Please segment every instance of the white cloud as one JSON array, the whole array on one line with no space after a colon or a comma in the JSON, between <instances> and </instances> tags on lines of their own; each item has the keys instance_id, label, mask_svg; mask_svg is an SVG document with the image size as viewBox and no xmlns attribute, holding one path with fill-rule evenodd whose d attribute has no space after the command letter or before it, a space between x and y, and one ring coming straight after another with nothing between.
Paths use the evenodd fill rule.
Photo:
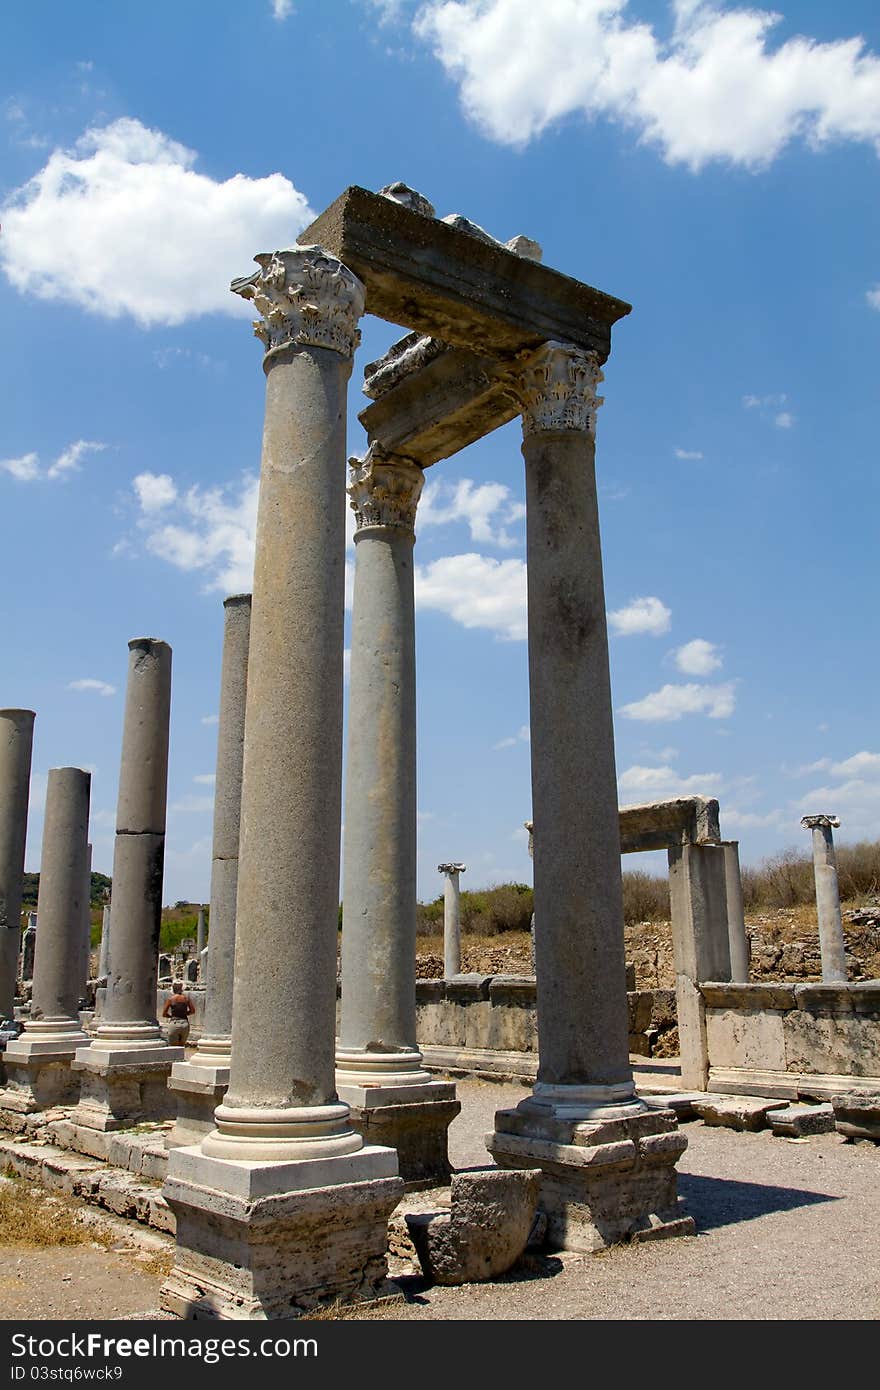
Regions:
<instances>
[{"instance_id":1,"label":"white cloud","mask_svg":"<svg viewBox=\"0 0 880 1390\"><path fill-rule=\"evenodd\" d=\"M844 761L833 764L830 769L833 776L838 777L853 777L880 776L880 754L873 753L866 751L860 751Z\"/></svg>"},{"instance_id":2,"label":"white cloud","mask_svg":"<svg viewBox=\"0 0 880 1390\"><path fill-rule=\"evenodd\" d=\"M67 689L84 692L94 692L104 697L109 697L115 695L116 687L101 680L92 678L84 678L69 682Z\"/></svg>"},{"instance_id":3,"label":"white cloud","mask_svg":"<svg viewBox=\"0 0 880 1390\"><path fill-rule=\"evenodd\" d=\"M681 460L691 461L702 460L704 456L703 452L699 450L687 450L680 448L676 448L674 452L676 457Z\"/></svg>"},{"instance_id":4,"label":"white cloud","mask_svg":"<svg viewBox=\"0 0 880 1390\"><path fill-rule=\"evenodd\" d=\"M421 531L427 527L458 521L466 523L473 541L490 543L503 548L510 548L516 544L516 539L507 532L506 526L522 519L525 515L525 505L512 499L511 488L497 482L477 485L470 479L462 479L455 484L449 484L442 481L427 483L418 507L417 527Z\"/></svg>"},{"instance_id":5,"label":"white cloud","mask_svg":"<svg viewBox=\"0 0 880 1390\"><path fill-rule=\"evenodd\" d=\"M863 836L876 839L878 822L880 818L880 779L873 775L878 769L872 764L866 767L867 777L856 777L831 785L819 786L806 793L795 803L799 814L838 814L841 821L840 835L850 839ZM842 769L847 764L837 764L832 770L833 776L838 768Z\"/></svg>"},{"instance_id":6,"label":"white cloud","mask_svg":"<svg viewBox=\"0 0 880 1390\"><path fill-rule=\"evenodd\" d=\"M50 479L55 479L69 472L79 471L80 459L87 453L103 451L107 446L103 442L80 440L68 446L48 468L46 476Z\"/></svg>"},{"instance_id":7,"label":"white cloud","mask_svg":"<svg viewBox=\"0 0 880 1390\"><path fill-rule=\"evenodd\" d=\"M175 485L166 475L139 475L135 482L142 513L141 525L145 532L147 549L183 571L204 571L208 590L221 589L228 593L249 592L252 585L259 480L246 474L237 486L206 488L195 485L176 498L178 522L165 524L156 514L166 502L174 499L167 495ZM161 505L156 502L157 493L162 495L157 482L162 482L165 496ZM151 478L146 488L146 501L143 492L144 477Z\"/></svg>"},{"instance_id":8,"label":"white cloud","mask_svg":"<svg viewBox=\"0 0 880 1390\"><path fill-rule=\"evenodd\" d=\"M741 811L733 807L725 807L721 810L725 829L756 829L774 827L789 823L792 828L797 824L796 818L790 816L786 817L781 810L775 809L765 814Z\"/></svg>"},{"instance_id":9,"label":"white cloud","mask_svg":"<svg viewBox=\"0 0 880 1390\"><path fill-rule=\"evenodd\" d=\"M219 722L219 714L210 714L208 715L202 716L200 722L206 726L216 726Z\"/></svg>"},{"instance_id":10,"label":"white cloud","mask_svg":"<svg viewBox=\"0 0 880 1390\"><path fill-rule=\"evenodd\" d=\"M640 700L624 705L621 712L628 718L642 721L665 722L676 721L687 714L702 713L713 719L728 718L735 710L734 682L728 682L715 686L692 683L681 685L668 684Z\"/></svg>"},{"instance_id":11,"label":"white cloud","mask_svg":"<svg viewBox=\"0 0 880 1390\"><path fill-rule=\"evenodd\" d=\"M669 630L671 617L671 610L665 606L659 598L651 596L637 598L622 609L609 612L608 619L612 631L618 635L630 635L647 634L657 636Z\"/></svg>"},{"instance_id":12,"label":"white cloud","mask_svg":"<svg viewBox=\"0 0 880 1390\"><path fill-rule=\"evenodd\" d=\"M793 776L799 776L807 775L823 771L828 771L831 767L831 759L826 757L817 760L812 763L800 766L794 771Z\"/></svg>"},{"instance_id":13,"label":"white cloud","mask_svg":"<svg viewBox=\"0 0 880 1390\"><path fill-rule=\"evenodd\" d=\"M271 0L271 6L273 18L277 21L282 22L288 18L294 11L293 0Z\"/></svg>"},{"instance_id":14,"label":"white cloud","mask_svg":"<svg viewBox=\"0 0 880 1390\"><path fill-rule=\"evenodd\" d=\"M129 314L142 326L179 324L198 314L217 312L241 316L249 307L229 292L229 280L246 272L256 249L288 246L313 215L304 196L279 172L255 180L240 173L222 183L195 171L196 154L160 131L149 129L135 119L122 118L105 127L88 129L72 150L55 149L40 172L11 196L2 209L3 236L0 240L0 264L13 287L37 299L65 301L110 319Z\"/></svg>"},{"instance_id":15,"label":"white cloud","mask_svg":"<svg viewBox=\"0 0 880 1390\"><path fill-rule=\"evenodd\" d=\"M172 478L166 474L156 475L145 471L134 478L133 483L141 508L146 513L151 513L171 504L177 499L177 488Z\"/></svg>"},{"instance_id":16,"label":"white cloud","mask_svg":"<svg viewBox=\"0 0 880 1390\"><path fill-rule=\"evenodd\" d=\"M193 782L200 785L215 786L216 777L216 773L210 773L208 774L198 774L193 777Z\"/></svg>"},{"instance_id":17,"label":"white cloud","mask_svg":"<svg viewBox=\"0 0 880 1390\"><path fill-rule=\"evenodd\" d=\"M521 146L567 115L606 116L634 129L641 140L657 145L668 164L683 163L695 172L714 159L754 169L768 165L792 140L804 140L813 150L831 141L880 141L880 63L859 37L824 43L798 35L771 49L768 43L781 16L753 8L720 8L709 0L674 0L672 36L666 41L629 12L624 0L461 0L430 0L416 16L415 33L430 42L448 74L458 81L464 111L492 140Z\"/></svg>"},{"instance_id":18,"label":"white cloud","mask_svg":"<svg viewBox=\"0 0 880 1390\"><path fill-rule=\"evenodd\" d=\"M17 458L0 461L0 470L5 471L19 481L31 481L40 476L38 453L32 452Z\"/></svg>"},{"instance_id":19,"label":"white cloud","mask_svg":"<svg viewBox=\"0 0 880 1390\"><path fill-rule=\"evenodd\" d=\"M494 751L500 750L515 746L519 743L528 743L530 740L530 725L522 725L515 735L504 738L492 746Z\"/></svg>"},{"instance_id":20,"label":"white cloud","mask_svg":"<svg viewBox=\"0 0 880 1390\"><path fill-rule=\"evenodd\" d=\"M876 310L880 311L880 285L879 285L866 292L866 298L870 306Z\"/></svg>"},{"instance_id":21,"label":"white cloud","mask_svg":"<svg viewBox=\"0 0 880 1390\"><path fill-rule=\"evenodd\" d=\"M524 640L527 635L526 604L526 565L519 559L500 560L471 553L441 558L415 570L416 603L418 607L444 612L466 628L484 628L507 640Z\"/></svg>"},{"instance_id":22,"label":"white cloud","mask_svg":"<svg viewBox=\"0 0 880 1390\"><path fill-rule=\"evenodd\" d=\"M644 799L656 799L700 795L717 795L722 785L722 778L720 773L699 773L683 778L671 766L649 767L636 764L625 770L619 777L618 781L621 792L629 792L640 795Z\"/></svg>"},{"instance_id":23,"label":"white cloud","mask_svg":"<svg viewBox=\"0 0 880 1390\"><path fill-rule=\"evenodd\" d=\"M794 425L796 417L789 411L782 411L775 416L774 423L778 428L789 429Z\"/></svg>"},{"instance_id":24,"label":"white cloud","mask_svg":"<svg viewBox=\"0 0 880 1390\"><path fill-rule=\"evenodd\" d=\"M720 668L722 661L716 645L703 639L697 638L677 648L674 654L675 663L679 670L688 675L705 676Z\"/></svg>"},{"instance_id":25,"label":"white cloud","mask_svg":"<svg viewBox=\"0 0 880 1390\"><path fill-rule=\"evenodd\" d=\"M169 813L198 814L213 811L214 798L210 796L188 793L181 798L169 804L168 809Z\"/></svg>"}]
</instances>

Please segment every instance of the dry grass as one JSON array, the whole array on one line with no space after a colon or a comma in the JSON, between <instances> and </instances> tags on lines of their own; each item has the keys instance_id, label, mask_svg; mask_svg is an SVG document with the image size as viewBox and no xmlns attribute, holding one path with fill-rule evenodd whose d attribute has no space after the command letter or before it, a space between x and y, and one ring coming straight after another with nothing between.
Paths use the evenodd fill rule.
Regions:
<instances>
[{"instance_id":1,"label":"dry grass","mask_svg":"<svg viewBox=\"0 0 880 1390\"><path fill-rule=\"evenodd\" d=\"M115 1236L84 1219L82 1210L72 1202L29 1185L25 1180L12 1177L0 1184L0 1245L9 1245L38 1248L92 1244L99 1244L109 1248L114 1242Z\"/></svg>"}]
</instances>

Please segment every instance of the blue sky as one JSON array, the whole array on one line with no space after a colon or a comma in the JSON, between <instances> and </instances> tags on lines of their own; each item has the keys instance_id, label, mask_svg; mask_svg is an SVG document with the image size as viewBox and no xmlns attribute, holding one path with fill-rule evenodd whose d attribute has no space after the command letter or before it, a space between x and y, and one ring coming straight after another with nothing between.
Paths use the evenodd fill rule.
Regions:
<instances>
[{"instance_id":1,"label":"blue sky","mask_svg":"<svg viewBox=\"0 0 880 1390\"><path fill-rule=\"evenodd\" d=\"M68 764L93 767L92 829L95 868L110 872L128 638L160 635L175 652L165 899L207 899L223 595L248 589L263 404L261 350L228 280L249 271L253 253L284 246L351 182L375 189L400 178L428 195L440 215L460 211L503 240L521 232L542 243L545 262L634 304L615 332L596 437L621 803L696 791L719 796L724 834L740 839L744 861L809 841L798 820L807 810L839 813L842 841L880 834L880 740L877 729L876 386L880 323L880 10L867 0L781 0L778 13L698 0L452 0L448 3L379 3L375 0L154 0L150 6L8 2L4 8L0 110L0 504L4 605L0 704L37 710L27 867L38 868L47 769ZM439 861L467 862L466 887L531 876L522 823L530 814L522 463L516 423L430 471L417 529L420 895L440 892ZM401 330L367 318L352 378L349 452L363 451L361 371Z\"/></svg>"}]
</instances>

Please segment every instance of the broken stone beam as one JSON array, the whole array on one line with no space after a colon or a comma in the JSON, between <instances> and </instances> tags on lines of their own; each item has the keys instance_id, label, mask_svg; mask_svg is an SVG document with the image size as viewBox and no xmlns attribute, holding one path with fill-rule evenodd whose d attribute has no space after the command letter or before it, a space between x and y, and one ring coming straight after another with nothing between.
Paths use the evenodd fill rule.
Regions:
<instances>
[{"instance_id":1,"label":"broken stone beam","mask_svg":"<svg viewBox=\"0 0 880 1390\"><path fill-rule=\"evenodd\" d=\"M659 802L619 807L619 827L621 850L623 854L663 849L686 844L720 843L719 806L717 798L688 797Z\"/></svg>"},{"instance_id":2,"label":"broken stone beam","mask_svg":"<svg viewBox=\"0 0 880 1390\"><path fill-rule=\"evenodd\" d=\"M840 823L836 815L818 814L803 817L800 825L811 830L816 894L818 927L823 983L845 983L847 979L846 953L841 914L837 865L832 832Z\"/></svg>"},{"instance_id":3,"label":"broken stone beam","mask_svg":"<svg viewBox=\"0 0 880 1390\"><path fill-rule=\"evenodd\" d=\"M2 709L0 713L0 1017L10 1020L13 1016L21 935L20 922L33 735L35 712L21 709Z\"/></svg>"},{"instance_id":4,"label":"broken stone beam","mask_svg":"<svg viewBox=\"0 0 880 1390\"><path fill-rule=\"evenodd\" d=\"M319 245L345 263L365 284L367 312L452 345L495 355L536 348L547 339L560 339L597 353L602 362L609 355L611 325L630 312L631 306L491 241L484 241L455 226L424 215L389 198L352 185L298 237L301 246Z\"/></svg>"}]
</instances>

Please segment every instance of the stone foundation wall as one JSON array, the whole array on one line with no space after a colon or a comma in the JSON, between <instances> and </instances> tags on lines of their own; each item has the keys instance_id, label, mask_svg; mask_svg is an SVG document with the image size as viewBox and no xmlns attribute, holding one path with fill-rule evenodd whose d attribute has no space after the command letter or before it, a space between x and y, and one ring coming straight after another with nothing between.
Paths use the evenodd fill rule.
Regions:
<instances>
[{"instance_id":1,"label":"stone foundation wall","mask_svg":"<svg viewBox=\"0 0 880 1390\"><path fill-rule=\"evenodd\" d=\"M700 987L705 1005L710 1090L738 1089L769 1095L824 1095L853 1088L880 1089L880 979L850 984L705 984Z\"/></svg>"}]
</instances>

